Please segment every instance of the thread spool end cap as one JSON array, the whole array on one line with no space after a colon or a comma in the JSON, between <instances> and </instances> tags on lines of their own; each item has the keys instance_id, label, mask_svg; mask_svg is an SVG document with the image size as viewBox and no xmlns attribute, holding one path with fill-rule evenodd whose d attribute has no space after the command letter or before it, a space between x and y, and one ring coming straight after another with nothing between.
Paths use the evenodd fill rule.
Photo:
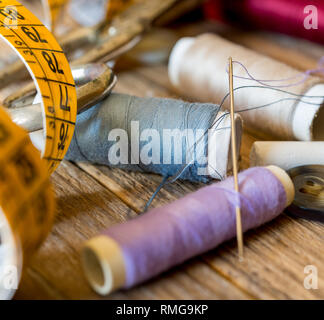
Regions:
<instances>
[{"instance_id":1,"label":"thread spool end cap","mask_svg":"<svg viewBox=\"0 0 324 320\"><path fill-rule=\"evenodd\" d=\"M265 167L269 170L277 177L282 184L285 190L286 194L287 201L286 202L286 207L287 207L294 201L295 195L295 190L294 185L291 179L287 173L287 172L277 166L272 165Z\"/></svg>"},{"instance_id":2,"label":"thread spool end cap","mask_svg":"<svg viewBox=\"0 0 324 320\"><path fill-rule=\"evenodd\" d=\"M102 235L92 239L87 242L82 250L81 258L86 277L93 289L100 295L107 295L113 291L123 287L125 283L125 268L124 261L121 249L115 240L106 236Z\"/></svg>"}]
</instances>

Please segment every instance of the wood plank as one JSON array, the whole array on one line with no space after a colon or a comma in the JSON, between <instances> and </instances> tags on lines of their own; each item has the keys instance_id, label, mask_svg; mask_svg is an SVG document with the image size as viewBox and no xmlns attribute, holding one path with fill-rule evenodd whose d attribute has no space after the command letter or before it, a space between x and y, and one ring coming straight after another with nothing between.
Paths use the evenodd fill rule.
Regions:
<instances>
[{"instance_id":1,"label":"wood plank","mask_svg":"<svg viewBox=\"0 0 324 320\"><path fill-rule=\"evenodd\" d=\"M17 297L26 298L32 298L39 290L46 291L45 284L49 289L48 295L52 298L97 298L84 279L79 260L79 254L82 243L88 238L93 236L101 229L108 225L124 221L130 217L135 216L135 213L121 202L114 195L70 163L64 162L52 177L58 201L58 213L54 227L49 237L37 253L24 276ZM32 277L34 281L27 278Z\"/></svg>"},{"instance_id":2,"label":"wood plank","mask_svg":"<svg viewBox=\"0 0 324 320\"><path fill-rule=\"evenodd\" d=\"M53 176L53 180L58 200L58 213L53 230L47 240L35 256L31 264L25 271L16 299L96 299L101 298L91 290L84 277L80 262L79 255L83 242L94 236L107 227L115 223L120 223L136 216L135 212L118 199L115 195L84 172L68 162L63 162L58 170ZM229 294L238 299L243 299L247 296L209 268L206 264L197 259L191 263L174 269L170 272L148 283L126 292L118 292L107 297L109 299L211 299L220 299L229 298ZM197 270L201 267L205 275L209 275L210 287L205 287L203 282L197 275ZM233 290L224 290L229 288Z\"/></svg>"},{"instance_id":3,"label":"wood plank","mask_svg":"<svg viewBox=\"0 0 324 320\"><path fill-rule=\"evenodd\" d=\"M323 238L315 236L312 231L283 214L281 217L254 232L249 232L245 237L245 259L243 263L237 263L236 252L229 249L234 249L233 244L225 246L214 254L212 253L206 258L215 269L225 276L230 278L241 287L249 288L249 291L256 294L260 299L322 299L324 294L323 287L323 277L320 275L324 272L322 260L323 248ZM319 276L318 290L306 290L304 287L304 280L306 276L304 273L304 269L308 264L317 267Z\"/></svg>"}]
</instances>

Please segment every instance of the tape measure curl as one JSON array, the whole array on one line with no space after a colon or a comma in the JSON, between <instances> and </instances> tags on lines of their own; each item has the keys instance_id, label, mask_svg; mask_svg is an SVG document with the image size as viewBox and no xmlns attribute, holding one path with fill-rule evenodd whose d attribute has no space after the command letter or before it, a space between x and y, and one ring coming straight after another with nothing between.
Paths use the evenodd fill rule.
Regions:
<instances>
[{"instance_id":1,"label":"tape measure curl","mask_svg":"<svg viewBox=\"0 0 324 320\"><path fill-rule=\"evenodd\" d=\"M68 62L62 50L52 34L48 30L37 18L18 2L13 0L0 1L0 34L16 51L24 62L35 82L38 92L42 98L41 102L43 106L45 126L45 139L44 148L42 156L47 161L50 174L54 171L64 157L73 136L77 110L77 101L75 85Z\"/></svg>"},{"instance_id":2,"label":"tape measure curl","mask_svg":"<svg viewBox=\"0 0 324 320\"><path fill-rule=\"evenodd\" d=\"M32 144L26 132L21 128L12 122L9 116L4 109L0 106L0 221L0 299L12 297L15 287L6 285L6 268L16 268L16 277L18 282L21 273L22 265L22 260L26 261L46 237L54 220L55 204L53 192L49 180L48 171L43 160L42 162L39 152Z\"/></svg>"},{"instance_id":3,"label":"tape measure curl","mask_svg":"<svg viewBox=\"0 0 324 320\"><path fill-rule=\"evenodd\" d=\"M18 2L13 0L0 0L0 35L17 53L28 69L36 85L43 109L44 132L43 137L42 160L39 153L24 130L13 123L4 109L0 107L0 255L0 298L6 298L11 297L14 291L5 287L5 275L1 269L7 265L16 266L19 277L22 266L22 259L26 261L37 248L47 235L54 219L54 197L49 181L49 176L57 167L66 154L73 135L77 110L77 101L75 85L68 62L62 50L52 34L34 15Z\"/></svg>"}]
</instances>

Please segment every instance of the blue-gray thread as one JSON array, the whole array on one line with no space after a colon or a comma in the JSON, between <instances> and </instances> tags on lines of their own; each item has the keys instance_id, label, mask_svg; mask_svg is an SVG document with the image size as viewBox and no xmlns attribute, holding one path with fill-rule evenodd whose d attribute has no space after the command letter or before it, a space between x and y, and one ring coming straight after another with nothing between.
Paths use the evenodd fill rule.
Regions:
<instances>
[{"instance_id":1,"label":"blue-gray thread","mask_svg":"<svg viewBox=\"0 0 324 320\"><path fill-rule=\"evenodd\" d=\"M133 155L130 144L131 135L130 130L131 121L138 121L139 125L139 133L146 129L154 129L158 131L161 138L163 135L162 130L167 129L179 129L180 131L190 129L194 132L198 129L208 132L207 128L211 127L219 112L219 106L212 104L189 103L178 100L153 98L140 98L119 94L112 94L107 100L79 115L77 119L77 125L73 139L66 157L67 160L78 161L90 160L94 163L101 164L133 171L150 172L157 173L165 177L173 176L182 168L187 156L191 155L190 159L193 159L190 166L181 174L181 179L188 180L195 182L207 182L212 178L198 174L198 168L203 167L198 162L203 156L207 157L208 153L208 142L204 143L203 154L198 154L195 150L197 143L187 148L188 137L182 143L182 164L175 164L174 144L166 146L171 154L171 164L163 164L163 144L167 142L160 140L160 164L143 164L140 157L138 164L131 164L132 155ZM111 164L108 158L108 151L115 141L108 141L108 133L114 129L124 129L128 134L129 144L128 153L128 164ZM140 140L139 151L148 141L141 142ZM200 138L206 139L206 134Z\"/></svg>"},{"instance_id":2,"label":"blue-gray thread","mask_svg":"<svg viewBox=\"0 0 324 320\"><path fill-rule=\"evenodd\" d=\"M161 182L152 195L146 204L144 209L143 212L145 213L149 208L156 196L159 192L165 185L166 182L169 177L170 176L167 176L163 177L163 178Z\"/></svg>"},{"instance_id":3,"label":"blue-gray thread","mask_svg":"<svg viewBox=\"0 0 324 320\"><path fill-rule=\"evenodd\" d=\"M305 101L300 98L323 98L323 96L310 96L299 94L297 94L280 89L272 87L262 86L241 86L233 89L235 91L240 90L246 88L267 89L285 93L296 98L283 98L279 100L263 105L251 108L245 108L235 112L239 113L257 109L262 108L268 107L280 102L285 101L291 101L293 100L302 102L309 105L319 105L321 104ZM168 184L173 183L182 177L184 173L189 167L193 165L191 162L179 168L173 175L168 173L164 174L162 181L153 194L150 199L147 203L145 207L144 212L148 209L154 199L160 190ZM208 132L208 130L218 122L217 127L216 125L215 130L219 130L218 127L221 122L228 113L229 112L225 112L220 118L217 118L217 114L220 109L223 105L229 96L228 92L224 97L217 109L217 112L213 122L210 125L205 131L204 135L197 141L195 143L191 148L195 148L196 144L200 142L200 139L204 138ZM83 159L79 159L74 157L73 152L68 152L67 159L75 161L84 160L90 161L87 156L83 153L78 140L76 133L73 140L80 154ZM149 171L145 166L141 168L142 171L151 172L155 171ZM218 174L217 170L214 168L212 168L216 174ZM171 99L163 99L163 104L167 100ZM219 176L220 180L223 178L220 174ZM129 165L133 167L128 169L134 169L133 165ZM186 152L193 152L190 150ZM154 118L156 114L154 112Z\"/></svg>"},{"instance_id":4,"label":"blue-gray thread","mask_svg":"<svg viewBox=\"0 0 324 320\"><path fill-rule=\"evenodd\" d=\"M258 106L256 107L248 108L244 108L234 112L239 113L246 112L252 110L259 109L271 106L277 103L279 103L285 101L291 101L296 100L294 101L302 102L309 105L322 105L318 103L313 103L306 101L305 101L300 98L324 98L324 96L317 96L305 95L297 94L280 89L271 87L263 86L242 86L234 88L234 92L235 91L247 88L267 89L276 91L288 94L289 95L297 97L301 97L299 98L283 98L267 104ZM168 181L164 182L166 183L164 184L173 183L178 180L182 173L186 168L186 167L192 165L189 163L184 166L175 176L170 176ZM219 106L220 106L221 109L229 95L229 93L227 93L222 100ZM223 120L225 116L229 114L229 112L225 112L221 117L215 120L216 121L221 121ZM213 126L217 123L215 122L211 125ZM205 132L206 135L208 131L208 128ZM218 129L217 128L220 123L216 126L216 130ZM199 144L199 139L196 143L198 142Z\"/></svg>"},{"instance_id":5,"label":"blue-gray thread","mask_svg":"<svg viewBox=\"0 0 324 320\"><path fill-rule=\"evenodd\" d=\"M259 86L241 86L233 89L235 91L246 88L257 88L268 89L285 93L297 97L301 97L299 98L283 98L267 104L251 108L241 109L235 113L240 113L261 108L269 107L270 106L283 101L289 101L293 100L304 103L310 105L320 105L322 104L308 102L301 99L302 98L323 98L324 96L317 96L303 95L297 94L280 89L271 87ZM176 175L165 178L154 193L148 203L146 204L145 209L147 210L150 205L159 191L168 184L176 182L181 176L188 166L192 165L189 163L184 166ZM214 120L219 122L216 127L216 131L218 126L225 116L229 114L229 112L225 112L221 117ZM227 93L222 100L219 106L221 109L229 95L229 93ZM210 168L216 172L218 172L214 168ZM211 125L213 126L217 123L215 122ZM208 131L208 128L205 132L205 135ZM196 143L199 143L199 139Z\"/></svg>"}]
</instances>

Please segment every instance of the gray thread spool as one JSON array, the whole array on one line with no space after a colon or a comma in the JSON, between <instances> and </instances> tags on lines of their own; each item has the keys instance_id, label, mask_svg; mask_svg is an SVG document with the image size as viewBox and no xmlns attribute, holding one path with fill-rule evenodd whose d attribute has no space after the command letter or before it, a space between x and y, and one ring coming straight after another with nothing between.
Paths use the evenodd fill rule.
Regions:
<instances>
[{"instance_id":1,"label":"gray thread spool","mask_svg":"<svg viewBox=\"0 0 324 320\"><path fill-rule=\"evenodd\" d=\"M188 165L182 173L180 179L198 182L207 182L212 178L224 179L227 171L231 168L230 153L230 118L228 114L219 111L219 106L213 104L187 103L179 100L155 98L141 98L120 94L112 94L106 100L78 116L75 134L65 159L73 161L89 161L93 163L111 166L133 171L151 172L159 174L165 177L173 176L183 170L188 152L191 156L195 155L194 161ZM140 136L145 129L156 129L160 137L160 163L144 163L139 156L139 164L133 163L138 150L131 150L131 140L135 138L131 133L131 121L138 121ZM163 138L163 129L177 129L181 130L190 129L194 132L198 129L205 132L214 125L217 129L212 131L207 141L207 134L199 140L195 139L197 146L193 149L194 144L190 144L187 139L182 139L182 163L175 162L175 145L166 144ZM113 164L108 155L109 150L117 142L108 140L108 136L112 129L122 129L126 131L128 136L128 163ZM240 117L236 115L237 139L239 149L241 137L242 125ZM163 158L166 151L171 152L171 164L163 164ZM149 142L149 141L140 141L139 148L139 154ZM203 165L197 161L204 156L208 158L207 164ZM200 172L206 172L206 175L201 175Z\"/></svg>"}]
</instances>

